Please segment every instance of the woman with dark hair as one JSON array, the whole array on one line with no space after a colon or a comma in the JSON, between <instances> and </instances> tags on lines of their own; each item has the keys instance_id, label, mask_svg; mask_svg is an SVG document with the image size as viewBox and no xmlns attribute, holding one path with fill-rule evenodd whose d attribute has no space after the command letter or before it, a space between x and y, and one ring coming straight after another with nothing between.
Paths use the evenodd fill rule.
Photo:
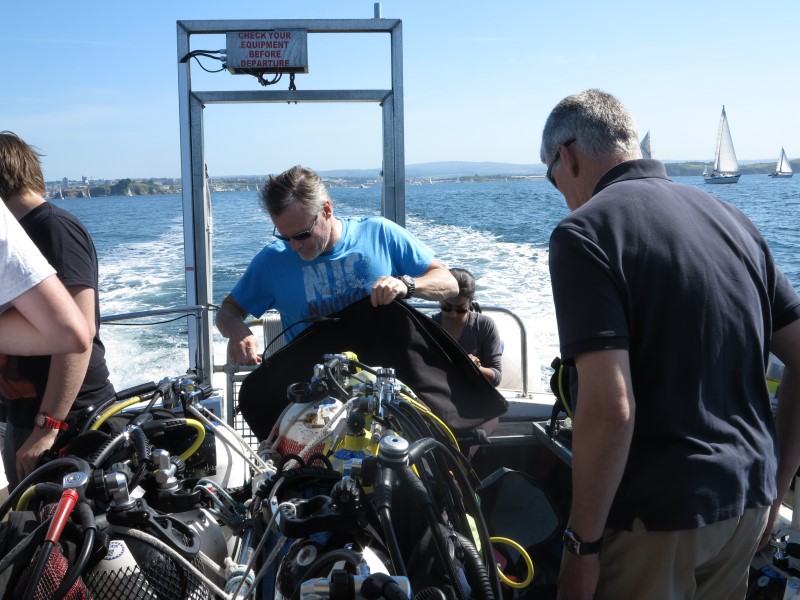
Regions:
<instances>
[{"instance_id":1,"label":"woman with dark hair","mask_svg":"<svg viewBox=\"0 0 800 600\"><path fill-rule=\"evenodd\" d=\"M474 276L466 269L452 268L450 272L459 284L459 296L440 302L440 312L433 315L432 319L454 338L465 351L484 377L496 387L500 384L502 372L502 344L497 326L490 317L481 313L480 307L474 299L476 285Z\"/></svg>"}]
</instances>

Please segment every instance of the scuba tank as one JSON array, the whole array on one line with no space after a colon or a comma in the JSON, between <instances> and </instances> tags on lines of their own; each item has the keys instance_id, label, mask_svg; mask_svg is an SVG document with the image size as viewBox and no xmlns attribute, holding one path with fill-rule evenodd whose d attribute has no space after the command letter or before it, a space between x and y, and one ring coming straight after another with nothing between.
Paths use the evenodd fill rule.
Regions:
<instances>
[{"instance_id":1,"label":"scuba tank","mask_svg":"<svg viewBox=\"0 0 800 600\"><path fill-rule=\"evenodd\" d=\"M298 454L305 449L308 444L316 438L323 428L332 424L333 418L343 406L342 402L328 395L327 384L321 379L316 379L309 383L302 382L291 384L287 390L287 396L291 403L284 412L277 428L279 439L276 451L282 456L289 454ZM320 443L317 447L310 449L309 453L323 452L324 443ZM343 413L336 420L343 418Z\"/></svg>"}]
</instances>

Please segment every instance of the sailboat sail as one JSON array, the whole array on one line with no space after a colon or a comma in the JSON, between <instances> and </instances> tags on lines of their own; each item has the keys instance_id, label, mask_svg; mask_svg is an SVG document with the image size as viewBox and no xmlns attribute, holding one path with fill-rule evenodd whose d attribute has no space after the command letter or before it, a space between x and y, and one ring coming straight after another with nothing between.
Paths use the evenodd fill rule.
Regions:
<instances>
[{"instance_id":1,"label":"sailboat sail","mask_svg":"<svg viewBox=\"0 0 800 600\"><path fill-rule=\"evenodd\" d=\"M769 174L769 176L774 177L783 177L787 178L792 176L793 172L789 162L788 158L783 147L782 147L776 167L775 171Z\"/></svg>"},{"instance_id":2,"label":"sailboat sail","mask_svg":"<svg viewBox=\"0 0 800 600\"><path fill-rule=\"evenodd\" d=\"M704 174L705 183L737 183L740 176L738 164L733 145L725 109L723 105L718 132L714 164L712 171Z\"/></svg>"},{"instance_id":3,"label":"sailboat sail","mask_svg":"<svg viewBox=\"0 0 800 600\"><path fill-rule=\"evenodd\" d=\"M652 153L650 139L650 132L648 131L640 143L642 158L647 159L652 159Z\"/></svg>"},{"instance_id":4,"label":"sailboat sail","mask_svg":"<svg viewBox=\"0 0 800 600\"><path fill-rule=\"evenodd\" d=\"M718 135L718 140L715 158L714 169L721 172L733 172L738 171L738 163L733 146L732 140L725 110L723 106Z\"/></svg>"}]
</instances>

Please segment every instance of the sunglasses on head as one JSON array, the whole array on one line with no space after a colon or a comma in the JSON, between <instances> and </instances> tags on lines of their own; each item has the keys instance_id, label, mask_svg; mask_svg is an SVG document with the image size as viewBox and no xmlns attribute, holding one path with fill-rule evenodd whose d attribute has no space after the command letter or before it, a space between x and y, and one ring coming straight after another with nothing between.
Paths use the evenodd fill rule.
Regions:
<instances>
[{"instance_id":1,"label":"sunglasses on head","mask_svg":"<svg viewBox=\"0 0 800 600\"><path fill-rule=\"evenodd\" d=\"M455 307L448 305L440 305L440 310L443 312L449 312L454 311L459 314L464 314L469 311L469 307Z\"/></svg>"},{"instance_id":2,"label":"sunglasses on head","mask_svg":"<svg viewBox=\"0 0 800 600\"><path fill-rule=\"evenodd\" d=\"M276 226L273 229L273 235L278 239L287 242L291 240L302 241L307 239L311 237L313 229L318 218L319 212L314 218L311 224L307 230L294 234L288 236L278 233Z\"/></svg>"}]
</instances>

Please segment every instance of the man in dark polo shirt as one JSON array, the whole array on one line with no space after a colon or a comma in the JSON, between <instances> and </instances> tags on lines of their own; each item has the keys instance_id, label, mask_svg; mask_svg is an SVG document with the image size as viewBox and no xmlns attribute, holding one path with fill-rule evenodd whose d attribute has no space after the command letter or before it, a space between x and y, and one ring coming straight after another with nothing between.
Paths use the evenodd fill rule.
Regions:
<instances>
[{"instance_id":1,"label":"man in dark polo shirt","mask_svg":"<svg viewBox=\"0 0 800 600\"><path fill-rule=\"evenodd\" d=\"M573 436L573 497L559 587L559 598L745 598L748 565L765 531L771 527L770 506L785 493L800 460L800 385L800 297L777 268L766 243L753 224L739 210L693 187L670 182L660 161L641 159L638 130L630 113L615 97L595 89L563 99L551 112L542 134L541 159L548 167L548 178L564 196L572 212L555 228L550 240L550 269L563 361L577 368L578 389ZM775 430L765 375L770 350L787 364Z\"/></svg>"}]
</instances>

